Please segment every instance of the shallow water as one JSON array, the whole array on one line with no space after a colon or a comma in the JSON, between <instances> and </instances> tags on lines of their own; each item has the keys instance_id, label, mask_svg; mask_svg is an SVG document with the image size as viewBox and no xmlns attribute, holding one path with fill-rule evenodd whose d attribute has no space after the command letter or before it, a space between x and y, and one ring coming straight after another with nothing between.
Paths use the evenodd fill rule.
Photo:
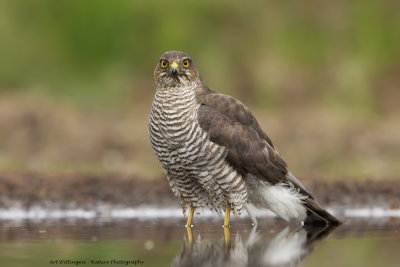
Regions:
<instances>
[{"instance_id":1,"label":"shallow water","mask_svg":"<svg viewBox=\"0 0 400 267\"><path fill-rule=\"evenodd\" d=\"M396 218L355 218L347 219L345 224L327 233L318 229L306 229L296 226L289 226L276 218L266 217L260 219L258 229L253 228L249 219L234 219L230 228L230 243L226 240L222 226L222 218L208 217L198 220L192 230L194 241L190 243L190 234L184 226L185 222L183 218L163 218L142 220L132 219L112 219L107 217L89 219L33 220L0 220L0 266L54 266L59 265L78 266L235 266L307 266L400 266L400 220Z\"/></svg>"}]
</instances>

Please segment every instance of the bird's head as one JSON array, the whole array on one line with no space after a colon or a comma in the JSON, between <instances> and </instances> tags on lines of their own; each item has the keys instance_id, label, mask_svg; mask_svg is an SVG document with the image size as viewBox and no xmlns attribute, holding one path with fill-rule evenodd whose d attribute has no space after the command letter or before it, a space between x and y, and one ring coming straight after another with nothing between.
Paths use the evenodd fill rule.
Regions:
<instances>
[{"instance_id":1,"label":"bird's head","mask_svg":"<svg viewBox=\"0 0 400 267\"><path fill-rule=\"evenodd\" d=\"M170 51L163 54L160 59L155 69L154 74L155 80L158 87L165 88L174 88L185 87L190 86L200 81L200 77L198 72L191 59L188 55L182 52L178 51Z\"/></svg>"}]
</instances>

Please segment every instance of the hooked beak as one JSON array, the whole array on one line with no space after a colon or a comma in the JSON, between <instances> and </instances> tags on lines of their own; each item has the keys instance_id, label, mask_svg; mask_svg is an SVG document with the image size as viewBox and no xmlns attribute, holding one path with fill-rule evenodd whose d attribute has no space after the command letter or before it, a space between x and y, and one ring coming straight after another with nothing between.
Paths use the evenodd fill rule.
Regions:
<instances>
[{"instance_id":1,"label":"hooked beak","mask_svg":"<svg viewBox=\"0 0 400 267\"><path fill-rule=\"evenodd\" d=\"M179 66L178 63L174 62L171 64L170 65L171 70L170 68L170 70L173 75L176 75L178 73L179 69L178 70Z\"/></svg>"}]
</instances>

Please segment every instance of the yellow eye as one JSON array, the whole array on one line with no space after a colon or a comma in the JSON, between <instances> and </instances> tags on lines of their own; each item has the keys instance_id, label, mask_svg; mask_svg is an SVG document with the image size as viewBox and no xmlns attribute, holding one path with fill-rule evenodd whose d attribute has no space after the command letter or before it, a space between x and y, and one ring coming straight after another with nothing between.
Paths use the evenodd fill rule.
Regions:
<instances>
[{"instance_id":1,"label":"yellow eye","mask_svg":"<svg viewBox=\"0 0 400 267\"><path fill-rule=\"evenodd\" d=\"M166 68L168 66L168 62L166 60L162 60L161 62L161 66L162 68Z\"/></svg>"},{"instance_id":2,"label":"yellow eye","mask_svg":"<svg viewBox=\"0 0 400 267\"><path fill-rule=\"evenodd\" d=\"M189 60L187 59L185 59L182 64L183 67L187 68L189 65Z\"/></svg>"}]
</instances>

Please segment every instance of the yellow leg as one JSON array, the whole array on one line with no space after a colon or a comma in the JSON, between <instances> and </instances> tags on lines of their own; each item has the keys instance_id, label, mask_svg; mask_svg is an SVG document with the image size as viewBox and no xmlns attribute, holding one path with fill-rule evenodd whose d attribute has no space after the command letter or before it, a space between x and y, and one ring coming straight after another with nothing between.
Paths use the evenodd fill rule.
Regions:
<instances>
[{"instance_id":1,"label":"yellow leg","mask_svg":"<svg viewBox=\"0 0 400 267\"><path fill-rule=\"evenodd\" d=\"M194 214L194 208L192 207L191 206L190 211L187 221L186 227L191 227L192 225L193 218Z\"/></svg>"},{"instance_id":2,"label":"yellow leg","mask_svg":"<svg viewBox=\"0 0 400 267\"><path fill-rule=\"evenodd\" d=\"M226 212L224 222L224 233L225 241L228 248L230 245L230 233L229 229L230 215L230 211L231 209L229 205L226 208Z\"/></svg>"},{"instance_id":3,"label":"yellow leg","mask_svg":"<svg viewBox=\"0 0 400 267\"><path fill-rule=\"evenodd\" d=\"M230 211L231 209L229 205L226 207L226 212L224 222L224 227L229 227L230 215Z\"/></svg>"},{"instance_id":4,"label":"yellow leg","mask_svg":"<svg viewBox=\"0 0 400 267\"><path fill-rule=\"evenodd\" d=\"M189 244L190 244L192 245L194 241L194 239L192 229L191 227L186 227L187 231L188 238Z\"/></svg>"},{"instance_id":5,"label":"yellow leg","mask_svg":"<svg viewBox=\"0 0 400 267\"><path fill-rule=\"evenodd\" d=\"M224 227L224 232L225 242L227 247L230 247L230 241L231 243L230 238L230 234L229 227Z\"/></svg>"}]
</instances>

